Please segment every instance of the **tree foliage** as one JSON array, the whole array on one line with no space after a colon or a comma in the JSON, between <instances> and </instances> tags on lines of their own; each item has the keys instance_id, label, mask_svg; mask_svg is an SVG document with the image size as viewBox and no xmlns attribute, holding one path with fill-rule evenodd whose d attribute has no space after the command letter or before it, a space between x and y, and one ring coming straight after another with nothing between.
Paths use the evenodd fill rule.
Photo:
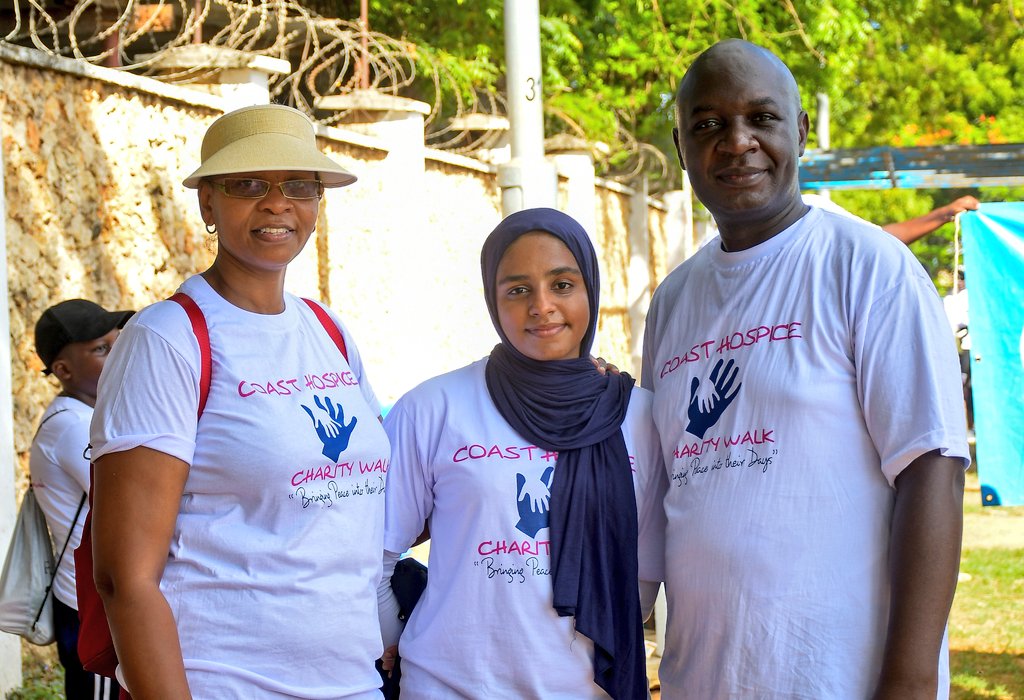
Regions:
<instances>
[{"instance_id":1,"label":"tree foliage","mask_svg":"<svg viewBox=\"0 0 1024 700\"><path fill-rule=\"evenodd\" d=\"M718 39L739 36L772 49L789 65L802 89L804 104L815 124L816 92L830 96L832 147L856 147L1024 142L1024 8L1010 0L540 0L543 77L548 135L565 130L611 146L610 168L627 158L633 138L654 145L672 165L666 187L679 175L671 141L674 90L691 60ZM414 3L369 0L371 29L405 39L422 48L423 59L444 67L463 97L482 92L502 93L504 72L503 2L499 0L436 0ZM883 223L919 215L965 192L903 191L835 192L835 201L867 219ZM950 225L915 246L915 251L934 274L950 265ZM359 0L319 0L343 18L359 17ZM1002 189L970 192L984 200L1007 197L1020 198L1024 192Z\"/></svg>"},{"instance_id":2,"label":"tree foliage","mask_svg":"<svg viewBox=\"0 0 1024 700\"><path fill-rule=\"evenodd\" d=\"M911 146L1024 142L1024 26L1024 14L1010 2L922 1L882 6L868 16L862 54L826 67L820 72L829 77L817 86L831 97L833 131L832 147ZM883 223L911 218L964 194L973 194L983 201L1024 200L1023 188L990 187L979 190L903 190L835 192L832 198L839 204L872 221ZM941 291L949 290L953 280L953 225L947 225L910 246L934 278ZM842 66L841 75L828 75L833 68Z\"/></svg>"}]
</instances>

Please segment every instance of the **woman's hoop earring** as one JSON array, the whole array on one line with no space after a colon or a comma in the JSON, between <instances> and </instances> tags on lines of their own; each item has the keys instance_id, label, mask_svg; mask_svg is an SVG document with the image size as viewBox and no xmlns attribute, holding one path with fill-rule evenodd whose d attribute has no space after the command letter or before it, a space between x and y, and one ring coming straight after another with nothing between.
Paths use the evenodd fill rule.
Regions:
<instances>
[{"instance_id":1,"label":"woman's hoop earring","mask_svg":"<svg viewBox=\"0 0 1024 700\"><path fill-rule=\"evenodd\" d=\"M216 235L217 233L216 224L205 224L205 229L209 235Z\"/></svg>"}]
</instances>

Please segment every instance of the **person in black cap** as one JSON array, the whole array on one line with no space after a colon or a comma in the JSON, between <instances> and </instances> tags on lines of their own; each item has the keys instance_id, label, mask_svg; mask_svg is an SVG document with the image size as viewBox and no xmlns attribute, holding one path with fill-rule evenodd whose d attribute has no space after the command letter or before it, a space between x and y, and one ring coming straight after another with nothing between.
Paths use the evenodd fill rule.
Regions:
<instances>
[{"instance_id":1,"label":"person in black cap","mask_svg":"<svg viewBox=\"0 0 1024 700\"><path fill-rule=\"evenodd\" d=\"M79 628L73 550L78 547L88 507L85 495L89 487L89 429L95 403L99 376L112 345L132 311L108 311L96 303L82 299L72 299L48 308L40 317L35 328L35 348L44 365L44 374L53 375L60 382L61 391L46 408L31 446L30 457L31 480L52 535L57 553L64 549L53 585L54 626L59 658L65 670L66 698L117 698L120 689L115 681L88 673L82 668L76 649Z\"/></svg>"}]
</instances>

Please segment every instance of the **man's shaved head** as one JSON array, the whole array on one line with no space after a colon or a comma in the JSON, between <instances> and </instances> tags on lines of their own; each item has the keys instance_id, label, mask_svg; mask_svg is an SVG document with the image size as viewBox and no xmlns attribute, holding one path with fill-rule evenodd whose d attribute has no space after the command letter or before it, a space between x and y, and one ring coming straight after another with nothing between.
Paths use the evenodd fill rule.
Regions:
<instances>
[{"instance_id":1,"label":"man's shaved head","mask_svg":"<svg viewBox=\"0 0 1024 700\"><path fill-rule=\"evenodd\" d=\"M802 216L806 209L800 198L798 169L810 124L806 113L801 107L797 83L786 65L769 50L742 40L731 39L717 43L697 57L684 76L677 94L677 120L673 135L681 162L696 195L714 216L728 250L742 249L767 239Z\"/></svg>"},{"instance_id":2,"label":"man's shaved head","mask_svg":"<svg viewBox=\"0 0 1024 700\"><path fill-rule=\"evenodd\" d=\"M797 110L801 109L799 91L796 80L787 66L770 50L747 41L739 39L726 39L715 44L700 54L689 67L684 75L676 94L677 111L683 109L684 103L692 104L692 91L697 77L705 71L716 73L755 63L760 64L762 68L767 68L777 75L779 86L787 90L795 102Z\"/></svg>"}]
</instances>

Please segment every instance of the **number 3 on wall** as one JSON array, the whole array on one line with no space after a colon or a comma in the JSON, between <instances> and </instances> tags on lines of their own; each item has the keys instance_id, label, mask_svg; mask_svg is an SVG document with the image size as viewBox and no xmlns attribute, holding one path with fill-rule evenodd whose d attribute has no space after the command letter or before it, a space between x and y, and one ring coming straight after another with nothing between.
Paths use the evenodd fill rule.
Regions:
<instances>
[{"instance_id":1,"label":"number 3 on wall","mask_svg":"<svg viewBox=\"0 0 1024 700\"><path fill-rule=\"evenodd\" d=\"M532 101L536 99L537 95L537 87L539 83L535 78L531 77L527 79L527 83L528 89L527 88L526 98L528 101Z\"/></svg>"}]
</instances>

